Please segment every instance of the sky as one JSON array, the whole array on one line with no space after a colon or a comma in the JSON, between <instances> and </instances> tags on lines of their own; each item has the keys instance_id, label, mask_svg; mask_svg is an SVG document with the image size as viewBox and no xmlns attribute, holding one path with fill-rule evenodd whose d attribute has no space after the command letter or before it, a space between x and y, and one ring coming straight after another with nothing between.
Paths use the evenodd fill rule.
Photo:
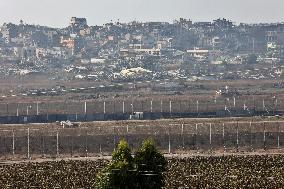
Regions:
<instances>
[{"instance_id":1,"label":"sky","mask_svg":"<svg viewBox=\"0 0 284 189\"><path fill-rule=\"evenodd\" d=\"M26 23L44 25L55 27L64 27L68 25L69 21L72 16L79 17L86 17L89 25L101 25L108 22L120 20L120 22L141 21L164 21L171 22L176 19L181 18L185 18L190 19L195 22L200 21L211 21L218 18L226 18L238 23L251 23L284 22L284 0L0 0L0 24L11 22L18 24L21 19Z\"/></svg>"}]
</instances>

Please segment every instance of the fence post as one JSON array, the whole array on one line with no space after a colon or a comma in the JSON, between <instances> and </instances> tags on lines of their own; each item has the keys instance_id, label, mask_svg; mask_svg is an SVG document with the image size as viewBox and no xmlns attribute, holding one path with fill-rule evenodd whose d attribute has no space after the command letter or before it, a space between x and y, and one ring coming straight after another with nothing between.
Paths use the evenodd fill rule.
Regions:
<instances>
[{"instance_id":1,"label":"fence post","mask_svg":"<svg viewBox=\"0 0 284 189\"><path fill-rule=\"evenodd\" d=\"M47 122L49 122L49 103L47 101Z\"/></svg>"},{"instance_id":2,"label":"fence post","mask_svg":"<svg viewBox=\"0 0 284 189\"><path fill-rule=\"evenodd\" d=\"M141 100L141 111L144 112L144 102L145 101Z\"/></svg>"},{"instance_id":3,"label":"fence post","mask_svg":"<svg viewBox=\"0 0 284 189\"><path fill-rule=\"evenodd\" d=\"M171 154L171 140L170 131L170 127L169 125L168 132L168 153Z\"/></svg>"},{"instance_id":4,"label":"fence post","mask_svg":"<svg viewBox=\"0 0 284 189\"><path fill-rule=\"evenodd\" d=\"M113 114L117 114L116 113L116 104L114 99L113 104ZM115 116L116 115L114 115L114 116Z\"/></svg>"},{"instance_id":5,"label":"fence post","mask_svg":"<svg viewBox=\"0 0 284 189\"><path fill-rule=\"evenodd\" d=\"M266 130L265 123L263 120L263 147L266 152Z\"/></svg>"},{"instance_id":6,"label":"fence post","mask_svg":"<svg viewBox=\"0 0 284 189\"><path fill-rule=\"evenodd\" d=\"M181 127L182 141L182 145L183 151L185 147L184 138L184 125L182 122Z\"/></svg>"},{"instance_id":7,"label":"fence post","mask_svg":"<svg viewBox=\"0 0 284 189\"><path fill-rule=\"evenodd\" d=\"M106 102L104 100L103 105L103 111L105 115L106 113Z\"/></svg>"},{"instance_id":8,"label":"fence post","mask_svg":"<svg viewBox=\"0 0 284 189\"><path fill-rule=\"evenodd\" d=\"M209 123L209 132L210 146L210 153L212 150L212 125L213 124Z\"/></svg>"},{"instance_id":9,"label":"fence post","mask_svg":"<svg viewBox=\"0 0 284 189\"><path fill-rule=\"evenodd\" d=\"M198 147L197 143L198 129L198 125L196 122L195 126L195 130L194 139L194 146L196 147L194 147L197 151L198 154Z\"/></svg>"},{"instance_id":10,"label":"fence post","mask_svg":"<svg viewBox=\"0 0 284 189\"><path fill-rule=\"evenodd\" d=\"M251 151L253 151L252 140L252 122L250 120L250 143Z\"/></svg>"},{"instance_id":11,"label":"fence post","mask_svg":"<svg viewBox=\"0 0 284 189\"><path fill-rule=\"evenodd\" d=\"M160 104L160 112L163 113L163 101L161 99Z\"/></svg>"},{"instance_id":12,"label":"fence post","mask_svg":"<svg viewBox=\"0 0 284 189\"><path fill-rule=\"evenodd\" d=\"M278 128L277 141L277 147L279 151L280 149L280 126L278 120L277 122Z\"/></svg>"},{"instance_id":13,"label":"fence post","mask_svg":"<svg viewBox=\"0 0 284 189\"><path fill-rule=\"evenodd\" d=\"M85 157L88 157L88 139L87 136L88 138L88 133L86 128L85 130Z\"/></svg>"},{"instance_id":14,"label":"fence post","mask_svg":"<svg viewBox=\"0 0 284 189\"><path fill-rule=\"evenodd\" d=\"M100 141L99 147L99 151L102 156L102 148L101 143ZM99 131L101 137L102 136L101 127L99 127Z\"/></svg>"},{"instance_id":15,"label":"fence post","mask_svg":"<svg viewBox=\"0 0 284 189\"><path fill-rule=\"evenodd\" d=\"M239 122L237 122L237 152L239 152Z\"/></svg>"},{"instance_id":16,"label":"fence post","mask_svg":"<svg viewBox=\"0 0 284 189\"><path fill-rule=\"evenodd\" d=\"M199 112L199 101L197 99L196 104L196 108L198 114Z\"/></svg>"},{"instance_id":17,"label":"fence post","mask_svg":"<svg viewBox=\"0 0 284 189\"><path fill-rule=\"evenodd\" d=\"M73 157L73 153L75 153L73 151L74 139L73 137L75 137L71 135L71 157Z\"/></svg>"},{"instance_id":18,"label":"fence post","mask_svg":"<svg viewBox=\"0 0 284 189\"><path fill-rule=\"evenodd\" d=\"M226 152L226 148L225 139L225 123L223 123L222 126L222 136L223 144L224 152Z\"/></svg>"},{"instance_id":19,"label":"fence post","mask_svg":"<svg viewBox=\"0 0 284 189\"><path fill-rule=\"evenodd\" d=\"M59 134L57 130L56 137L56 152L58 158L59 156Z\"/></svg>"},{"instance_id":20,"label":"fence post","mask_svg":"<svg viewBox=\"0 0 284 189\"><path fill-rule=\"evenodd\" d=\"M17 104L16 115L18 118L19 114L19 104Z\"/></svg>"},{"instance_id":21,"label":"fence post","mask_svg":"<svg viewBox=\"0 0 284 189\"><path fill-rule=\"evenodd\" d=\"M134 101L132 99L131 108L131 112L133 116L134 113Z\"/></svg>"},{"instance_id":22,"label":"fence post","mask_svg":"<svg viewBox=\"0 0 284 189\"><path fill-rule=\"evenodd\" d=\"M38 114L39 116L39 102L37 100L36 105L37 116Z\"/></svg>"},{"instance_id":23,"label":"fence post","mask_svg":"<svg viewBox=\"0 0 284 189\"><path fill-rule=\"evenodd\" d=\"M30 158L30 130L28 127L27 132L27 136L28 134L27 139L27 156L29 160Z\"/></svg>"},{"instance_id":24,"label":"fence post","mask_svg":"<svg viewBox=\"0 0 284 189\"><path fill-rule=\"evenodd\" d=\"M113 148L115 152L116 146L116 139L115 130L115 126L113 126Z\"/></svg>"},{"instance_id":25,"label":"fence post","mask_svg":"<svg viewBox=\"0 0 284 189\"><path fill-rule=\"evenodd\" d=\"M45 149L45 144L44 135L42 131L41 135L42 139L42 148L41 153L42 151L42 157L45 157L45 152L44 147Z\"/></svg>"},{"instance_id":26,"label":"fence post","mask_svg":"<svg viewBox=\"0 0 284 189\"><path fill-rule=\"evenodd\" d=\"M263 109L264 112L265 110L265 102L264 98L262 103Z\"/></svg>"},{"instance_id":27,"label":"fence post","mask_svg":"<svg viewBox=\"0 0 284 189\"><path fill-rule=\"evenodd\" d=\"M169 104L170 111L170 115L172 112L172 101L170 101L170 106Z\"/></svg>"},{"instance_id":28,"label":"fence post","mask_svg":"<svg viewBox=\"0 0 284 189\"><path fill-rule=\"evenodd\" d=\"M6 140L5 131L3 134L3 143L4 151L3 149L5 158L6 160L7 156L6 158L7 155L7 151L6 144Z\"/></svg>"},{"instance_id":29,"label":"fence post","mask_svg":"<svg viewBox=\"0 0 284 189\"><path fill-rule=\"evenodd\" d=\"M150 103L150 111L152 114L153 110L153 100L151 100Z\"/></svg>"},{"instance_id":30,"label":"fence post","mask_svg":"<svg viewBox=\"0 0 284 189\"><path fill-rule=\"evenodd\" d=\"M16 131L12 130L12 141L13 139L12 143L13 157L15 154L15 132Z\"/></svg>"}]
</instances>

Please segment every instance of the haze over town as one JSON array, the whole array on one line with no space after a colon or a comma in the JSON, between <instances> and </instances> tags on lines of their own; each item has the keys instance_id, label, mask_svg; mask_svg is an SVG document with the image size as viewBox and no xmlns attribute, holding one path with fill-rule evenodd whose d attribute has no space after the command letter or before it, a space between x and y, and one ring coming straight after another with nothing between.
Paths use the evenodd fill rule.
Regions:
<instances>
[{"instance_id":1,"label":"haze over town","mask_svg":"<svg viewBox=\"0 0 284 189\"><path fill-rule=\"evenodd\" d=\"M129 22L134 20L141 21L164 21L171 22L175 19L180 17L189 18L195 21L206 21L224 17L239 23L240 22L252 23L261 22L278 22L284 20L284 14L282 10L284 3L282 0L272 0L268 1L262 0L239 0L235 1L229 0L156 0L106 0L102 1L98 0L82 0L78 1L72 0L47 0L43 1L31 0L13 0L11 1L1 1L1 14L0 23L9 22L17 23L21 19L30 24L48 25L54 27L64 27L71 16L86 17L91 25L101 25L112 20L120 19L121 22Z\"/></svg>"}]
</instances>

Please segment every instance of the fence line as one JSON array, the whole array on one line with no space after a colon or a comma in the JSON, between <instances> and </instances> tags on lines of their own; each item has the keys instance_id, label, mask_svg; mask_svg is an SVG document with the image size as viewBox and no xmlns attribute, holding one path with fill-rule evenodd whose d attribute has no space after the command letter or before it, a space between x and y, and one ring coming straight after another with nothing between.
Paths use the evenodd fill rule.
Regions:
<instances>
[{"instance_id":1,"label":"fence line","mask_svg":"<svg viewBox=\"0 0 284 189\"><path fill-rule=\"evenodd\" d=\"M59 114L75 114L82 115L102 113L102 114L121 113L145 112L158 113L162 113L167 112L171 113L186 112L196 113L209 112L219 112L219 114L234 114L243 113L252 114L255 112L260 111L269 114L280 111L284 111L284 104L276 99L267 98L263 98L256 100L252 98L245 97L233 98L221 97L218 99L193 99L184 100L170 99L158 99L154 100L136 99L132 100L128 99L124 100L99 100L93 101L49 102L43 102L37 101L33 103L0 103L0 116L17 116Z\"/></svg>"},{"instance_id":2,"label":"fence line","mask_svg":"<svg viewBox=\"0 0 284 189\"><path fill-rule=\"evenodd\" d=\"M272 150L281 151L284 146L284 121L272 121L270 122L228 122L220 123L170 124L165 126L155 125L132 125L105 127L79 128L46 130L48 129L33 129L29 128L25 129L4 130L0 130L0 157L24 157L29 159L33 157L38 157L84 156L84 157L103 154L111 154L119 141L124 138L129 142L131 148L134 150L138 148L143 140L147 138L154 138L158 148L165 153L194 153L218 151L226 152L230 151L234 152L263 150L265 151Z\"/></svg>"}]
</instances>

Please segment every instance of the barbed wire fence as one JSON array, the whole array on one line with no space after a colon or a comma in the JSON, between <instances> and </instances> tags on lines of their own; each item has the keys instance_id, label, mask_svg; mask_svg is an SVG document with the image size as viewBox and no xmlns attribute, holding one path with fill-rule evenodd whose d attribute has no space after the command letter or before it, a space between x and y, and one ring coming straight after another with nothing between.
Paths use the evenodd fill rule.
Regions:
<instances>
[{"instance_id":1,"label":"barbed wire fence","mask_svg":"<svg viewBox=\"0 0 284 189\"><path fill-rule=\"evenodd\" d=\"M111 154L121 139L126 139L133 151L137 150L144 139L149 138L154 139L159 150L166 154L182 154L191 153L195 154L215 152L246 152L267 151L281 152L284 147L284 121L254 121L248 122L243 122L198 123L186 123L163 125L127 125L104 127L95 126L82 128L62 128L50 129L40 128L36 129L32 128L22 129L7 129L0 130L0 145L1 159L6 159L13 158L20 159L41 158L74 157L107 156Z\"/></svg>"},{"instance_id":2,"label":"barbed wire fence","mask_svg":"<svg viewBox=\"0 0 284 189\"><path fill-rule=\"evenodd\" d=\"M281 100L269 98L263 98L257 99L245 97L231 98L207 99L190 99L186 100L172 99L145 99L141 98L118 100L102 100L76 101L62 101L58 102L56 101L52 102L40 101L36 101L32 103L0 103L0 116L42 115L61 114L76 114L81 115L88 114L103 113L107 114L118 113L148 112L161 113L165 112L172 113L181 113L188 112L195 113L210 112L223 111L231 112L243 110L252 112L259 111L270 113L280 111L284 111L284 105Z\"/></svg>"}]
</instances>

